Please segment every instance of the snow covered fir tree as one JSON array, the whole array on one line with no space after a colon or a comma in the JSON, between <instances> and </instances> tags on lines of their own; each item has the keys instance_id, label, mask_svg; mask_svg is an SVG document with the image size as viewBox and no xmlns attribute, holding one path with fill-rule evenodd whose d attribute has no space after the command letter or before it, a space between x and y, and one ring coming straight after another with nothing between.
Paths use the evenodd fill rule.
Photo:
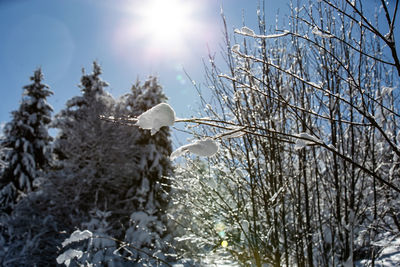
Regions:
<instances>
[{"instance_id":1,"label":"snow covered fir tree","mask_svg":"<svg viewBox=\"0 0 400 267\"><path fill-rule=\"evenodd\" d=\"M56 161L55 170L55 175L64 178L56 180L65 185L59 187L70 192L74 192L76 205L80 211L88 213L94 206L103 209L107 206L106 199L106 190L111 190L104 184L113 180L106 171L111 171L109 159L115 156L110 149L112 140L110 133L112 126L105 122L99 119L101 114L105 114L112 111L114 104L114 98L103 89L109 85L100 79L101 70L98 64L94 62L92 75L83 73L80 86L82 96L76 96L67 101L66 108L60 111L55 117L52 127L58 129L58 134L55 139L54 144L54 153ZM78 185L78 190L69 187Z\"/></svg>"},{"instance_id":2,"label":"snow covered fir tree","mask_svg":"<svg viewBox=\"0 0 400 267\"><path fill-rule=\"evenodd\" d=\"M77 229L87 229L98 237L89 242L78 244L80 250L84 252L78 261L82 264L91 263L97 266L120 264L129 266L135 262L139 264L159 262L171 250L168 243L171 239L166 217L166 210L169 202L166 176L172 175L172 168L169 158L171 146L168 128L164 127L159 133L152 135L147 131L134 127L111 123L99 118L110 114L131 117L167 100L156 78L151 78L142 85L138 81L133 87L130 93L116 100L103 89L109 85L100 79L101 67L94 61L92 74L83 73L80 86L82 94L67 101L66 108L57 114L51 126L59 130L53 144L53 158L38 188L31 187L12 209L10 215L2 214L1 230L5 251L0 257L2 263L8 266L56 264L56 260L62 241ZM117 253L113 253L124 244L131 244ZM20 124L17 120L17 113L13 113L16 125Z\"/></svg>"},{"instance_id":3,"label":"snow covered fir tree","mask_svg":"<svg viewBox=\"0 0 400 267\"><path fill-rule=\"evenodd\" d=\"M0 262L5 265L16 266L19 262L23 264L27 261L18 257L26 251L33 260L37 260L30 252L31 233L40 228L42 233L51 230L51 225L42 220L35 218L34 214L40 214L42 207L32 212L25 210L21 204L26 203L26 196L32 194L40 185L43 181L51 161L50 144L51 138L48 133L48 126L51 121L52 108L47 102L47 97L52 94L48 86L42 83L43 77L42 70L38 69L31 78L33 83L24 87L24 94L19 109L12 113L12 121L5 126L2 144L4 164L1 174L1 187L0 236L2 251L0 255ZM43 232L43 227L47 228Z\"/></svg>"},{"instance_id":4,"label":"snow covered fir tree","mask_svg":"<svg viewBox=\"0 0 400 267\"><path fill-rule=\"evenodd\" d=\"M117 125L100 119L100 117L118 111L121 115L132 116L139 114L166 99L156 79L152 78L142 86L137 83L132 89L132 93L124 96L117 104L110 95L102 89L108 85L100 79L101 70L98 64L94 63L93 74L83 76L81 82L83 96L75 97L67 102L67 108L56 115L54 126L61 130L55 141L54 152L59 160L60 173L66 178L61 181L60 188L64 188L66 194L79 183L79 192L75 188L74 206L78 205L79 209L82 213L81 226L91 218L90 214L96 214L110 212L108 220L109 227L108 232L98 233L104 236L106 234L129 242L137 249L128 253L132 261L142 260L147 256L144 254L137 255L138 249L153 253L161 253L162 245L167 232L165 210L168 201L162 185L165 181L163 177L170 174L171 167L168 154L172 151L167 128L158 134L153 136L136 128ZM70 180L71 184L66 185L65 180ZM103 262L107 262L106 257Z\"/></svg>"},{"instance_id":5,"label":"snow covered fir tree","mask_svg":"<svg viewBox=\"0 0 400 267\"><path fill-rule=\"evenodd\" d=\"M169 157L172 151L169 129L165 126L154 135L149 131L136 128L137 134L134 145L140 153L136 159L138 168L134 180L134 184L130 189L135 188L133 195L134 206L133 211L130 216L130 226L125 235L125 241L142 250L147 254L135 250L131 250L132 256L139 259L155 260L153 259L148 259L147 253L165 259L164 253L169 252L169 242L172 241L169 232L166 212L169 202L168 188L169 181L168 177L172 176L172 166ZM122 99L123 110L125 114L132 117L136 117L155 106L167 100L160 85L155 77L152 77L142 85L137 82L132 88L130 94L125 95Z\"/></svg>"},{"instance_id":6,"label":"snow covered fir tree","mask_svg":"<svg viewBox=\"0 0 400 267\"><path fill-rule=\"evenodd\" d=\"M1 177L0 182L0 204L2 209L6 208L13 204L21 193L32 192L35 179L39 179L43 174L42 172L48 167L51 155L49 148L49 144L52 139L48 133L48 125L51 121L51 116L52 108L47 102L47 97L52 94L48 86L42 83L43 77L41 69L37 69L31 79L33 83L24 87L24 92L21 104L18 110L12 112L12 121L7 124L4 129L4 139L2 143L3 148L7 150L4 156L4 161L8 164Z\"/></svg>"}]
</instances>

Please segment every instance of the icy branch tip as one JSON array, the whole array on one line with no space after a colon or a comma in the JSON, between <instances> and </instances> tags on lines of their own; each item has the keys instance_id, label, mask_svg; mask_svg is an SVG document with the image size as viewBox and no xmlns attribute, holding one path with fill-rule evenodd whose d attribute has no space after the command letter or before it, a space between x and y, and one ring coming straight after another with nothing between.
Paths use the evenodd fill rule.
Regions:
<instances>
[{"instance_id":1,"label":"icy branch tip","mask_svg":"<svg viewBox=\"0 0 400 267\"><path fill-rule=\"evenodd\" d=\"M175 112L169 104L164 103L160 103L145 112L138 117L135 125L143 129L151 130L151 135L153 135L159 131L161 127L166 126L172 126L175 121Z\"/></svg>"}]
</instances>

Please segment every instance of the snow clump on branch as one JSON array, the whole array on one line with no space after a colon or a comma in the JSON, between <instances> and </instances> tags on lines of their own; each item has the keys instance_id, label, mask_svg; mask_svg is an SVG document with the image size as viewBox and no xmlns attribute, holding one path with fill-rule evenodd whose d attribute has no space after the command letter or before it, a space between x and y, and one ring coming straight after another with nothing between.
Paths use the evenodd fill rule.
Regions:
<instances>
[{"instance_id":1,"label":"snow clump on branch","mask_svg":"<svg viewBox=\"0 0 400 267\"><path fill-rule=\"evenodd\" d=\"M77 250L73 249L69 249L62 254L58 256L56 260L58 264L63 264L63 263L68 267L70 264L72 259L76 258L79 259L82 257L83 253L84 252Z\"/></svg>"},{"instance_id":2,"label":"snow clump on branch","mask_svg":"<svg viewBox=\"0 0 400 267\"><path fill-rule=\"evenodd\" d=\"M143 129L151 130L151 135L153 135L159 131L161 127L166 126L172 126L175 121L175 112L170 105L165 103L161 103L148 110L139 116L135 125ZM171 161L187 152L189 152L201 156L206 156L204 157L212 156L217 153L219 148L217 143L211 139L206 139L204 140L199 140L191 144L186 145L182 146L173 152L170 157Z\"/></svg>"},{"instance_id":3,"label":"snow clump on branch","mask_svg":"<svg viewBox=\"0 0 400 267\"><path fill-rule=\"evenodd\" d=\"M187 152L188 152L201 156L206 156L204 157L212 156L217 153L219 149L218 145L214 140L210 139L206 139L204 140L199 140L191 144L188 144L180 147L171 154L170 158L173 160Z\"/></svg>"},{"instance_id":4,"label":"snow clump on branch","mask_svg":"<svg viewBox=\"0 0 400 267\"><path fill-rule=\"evenodd\" d=\"M82 231L78 230L75 230L71 235L71 236L62 242L62 246L64 247L72 243L81 241L92 237L93 233L87 230Z\"/></svg>"},{"instance_id":5,"label":"snow clump on branch","mask_svg":"<svg viewBox=\"0 0 400 267\"><path fill-rule=\"evenodd\" d=\"M287 35L291 33L290 32L286 30L285 30L281 33L267 35L263 35L257 34L251 29L245 26L244 26L240 29L236 29L233 31L237 34L238 34L255 38L267 39L276 38L282 37ZM239 51L233 49L235 46L232 48L232 51L237 52Z\"/></svg>"},{"instance_id":6,"label":"snow clump on branch","mask_svg":"<svg viewBox=\"0 0 400 267\"><path fill-rule=\"evenodd\" d=\"M159 131L161 127L166 126L172 126L175 121L175 112L168 103L161 103L143 113L137 119L136 125L143 129L147 129L151 130L151 135L153 135Z\"/></svg>"},{"instance_id":7,"label":"snow clump on branch","mask_svg":"<svg viewBox=\"0 0 400 267\"><path fill-rule=\"evenodd\" d=\"M240 29L235 29L235 33L236 33L249 36L256 36L255 32L251 29L245 26L244 26L239 30Z\"/></svg>"}]
</instances>

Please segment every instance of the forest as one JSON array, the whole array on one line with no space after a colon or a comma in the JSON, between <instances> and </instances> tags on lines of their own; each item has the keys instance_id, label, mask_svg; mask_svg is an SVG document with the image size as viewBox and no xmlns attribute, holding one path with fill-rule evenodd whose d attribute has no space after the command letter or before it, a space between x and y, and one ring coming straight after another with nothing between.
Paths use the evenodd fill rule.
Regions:
<instances>
[{"instance_id":1,"label":"forest","mask_svg":"<svg viewBox=\"0 0 400 267\"><path fill-rule=\"evenodd\" d=\"M264 12L266 2L260 2L256 17L258 28L243 27L230 31L222 12L224 42L220 52L221 59L211 54L204 64L206 94L194 83L201 105L196 116L177 118L156 76L134 83L130 91L117 99L107 91L108 83L101 78L102 68L96 60L90 73L83 70L79 86L81 94L68 100L63 109L55 114L47 99L53 92L44 82L45 75L40 68L34 71L29 84L24 86L19 108L11 113L13 118L5 125L0 148L0 264L4 266L208 266L400 266L400 105L399 101L400 63L395 35L396 20L399 1L376 1L376 11L366 10L362 1L338 0L307 1L293 1L284 27L277 21L275 28L268 28ZM173 147L171 140L171 131L183 131L191 137L181 147ZM49 133L49 128L58 131L54 137Z\"/></svg>"}]
</instances>

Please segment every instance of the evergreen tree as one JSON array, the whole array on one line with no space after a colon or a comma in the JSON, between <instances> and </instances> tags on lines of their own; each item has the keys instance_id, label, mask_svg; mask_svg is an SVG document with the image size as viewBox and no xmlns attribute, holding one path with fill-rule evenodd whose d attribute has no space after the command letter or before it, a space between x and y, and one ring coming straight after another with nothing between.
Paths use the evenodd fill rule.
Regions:
<instances>
[{"instance_id":1,"label":"evergreen tree","mask_svg":"<svg viewBox=\"0 0 400 267\"><path fill-rule=\"evenodd\" d=\"M66 103L67 107L57 114L52 126L58 128L59 132L53 146L55 160L51 170L47 174L48 179L43 183L38 191L30 194L16 205L14 210L7 222L7 231L10 235L7 252L4 258L4 263L8 264L11 262L19 266L50 265L56 265L56 259L61 242L76 228L87 227L88 223L94 221L93 216L101 205L101 209L107 209L108 195L113 195L111 188L112 182L107 173L109 169L108 161L115 154L109 154L112 144L110 135L113 125L99 119L100 114L106 114L113 108L114 100L104 89L108 84L100 79L101 70L98 64L94 63L93 73L89 74L83 73L80 86L83 94L72 98ZM100 248L91 247L86 258L101 260L97 253ZM91 231L101 232L102 223L95 227L90 227ZM38 227L33 227L25 222L28 220L33 221ZM104 253L108 257L113 253ZM93 244L102 244L100 241Z\"/></svg>"},{"instance_id":2,"label":"evergreen tree","mask_svg":"<svg viewBox=\"0 0 400 267\"><path fill-rule=\"evenodd\" d=\"M30 192L33 188L33 182L48 165L50 160L49 145L51 138L48 133L47 127L51 120L52 107L47 103L46 98L52 94L48 86L42 83L43 77L41 69L37 69L31 79L33 83L24 87L24 93L22 101L18 110L12 112L13 120L5 125L3 145L7 151L5 154L4 159L8 164L1 178L0 185L1 190L0 195L0 204L5 207L16 199L19 191Z\"/></svg>"},{"instance_id":3,"label":"evergreen tree","mask_svg":"<svg viewBox=\"0 0 400 267\"><path fill-rule=\"evenodd\" d=\"M106 115L113 112L115 102L112 96L103 89L109 85L100 78L102 71L99 63L93 62L93 73L87 74L83 71L80 86L82 95L74 97L66 102L66 108L58 113L52 126L59 129L58 134L54 143L54 153L57 161L54 171L50 174L54 190L58 192L57 203L61 207L69 206L73 216L65 214L65 218L56 218L60 225L59 228L71 231L70 224L76 228L87 228L102 236L113 234L112 223L107 222L108 227L103 230L102 226L105 222L94 217L103 211L108 217L113 213L115 204L120 196L121 189L117 187L122 186L118 181L118 170L113 163L121 160L116 153L120 147L115 146L118 138L114 132L114 125L100 119L100 115ZM117 256L112 254L112 249L103 247L104 243L102 238L82 249L86 251L82 261L93 259L94 266L111 261L116 261ZM97 221L100 225L95 225Z\"/></svg>"},{"instance_id":4,"label":"evergreen tree","mask_svg":"<svg viewBox=\"0 0 400 267\"><path fill-rule=\"evenodd\" d=\"M160 256L157 252L166 252L166 242L168 235L165 211L168 204L168 199L165 188L161 185L169 183L165 177L171 174L171 165L169 159L171 148L168 129L163 129L152 137L148 131L139 130L139 128L113 124L100 119L101 115L113 113L119 116L137 116L157 104L166 100L161 87L153 77L143 85L137 83L132 89L132 93L126 95L115 105L114 100L103 89L107 84L100 79L101 69L95 62L93 74L82 76L81 84L83 95L67 101L67 108L59 113L54 124L60 131L53 148L59 161L58 169L52 176L63 178L54 180L57 188L72 206L76 207L78 220L70 223L86 230L89 221L91 226L90 230L102 236L112 236L130 243L132 249L129 257L137 261L149 258L149 255ZM90 251L86 251L84 259L96 258L96 263L110 261L112 257L105 252L102 259L99 255L103 242L93 242L100 247L90 247ZM91 224L95 221L92 214L107 213L107 227L98 232L97 226Z\"/></svg>"},{"instance_id":5,"label":"evergreen tree","mask_svg":"<svg viewBox=\"0 0 400 267\"><path fill-rule=\"evenodd\" d=\"M56 167L58 168L52 176L60 178L53 181L59 184L59 189L65 193L65 197L71 199L79 210L85 214L98 205L103 205L107 206L107 184L109 177L106 177L112 151L110 149L112 141L110 134L112 125L104 121L100 120L100 115L106 114L112 111L114 103L113 97L103 89L109 84L101 80L100 76L102 72L100 66L94 61L92 74L87 74L83 73L80 86L83 94L72 98L66 104L66 108L58 113L52 126L60 130L54 144L54 152L58 163Z\"/></svg>"},{"instance_id":6,"label":"evergreen tree","mask_svg":"<svg viewBox=\"0 0 400 267\"><path fill-rule=\"evenodd\" d=\"M169 158L172 149L170 139L169 129L165 127L154 135L145 130L134 128L139 134L135 141L135 149L141 152L138 159L137 171L135 179L133 200L134 202L134 210L130 217L130 228L126 231L125 240L135 247L155 256L160 257L167 251L167 244L169 239L166 214L166 210L169 202L168 197L168 187L164 186L170 183L166 177L171 175L172 170ZM138 82L132 88L132 92L124 97L124 101L125 109L130 116L137 117L145 111L162 102L166 102L166 98L156 78L152 77L142 85ZM148 259L148 255L141 253L137 250L132 250L133 255L142 260Z\"/></svg>"}]
</instances>

